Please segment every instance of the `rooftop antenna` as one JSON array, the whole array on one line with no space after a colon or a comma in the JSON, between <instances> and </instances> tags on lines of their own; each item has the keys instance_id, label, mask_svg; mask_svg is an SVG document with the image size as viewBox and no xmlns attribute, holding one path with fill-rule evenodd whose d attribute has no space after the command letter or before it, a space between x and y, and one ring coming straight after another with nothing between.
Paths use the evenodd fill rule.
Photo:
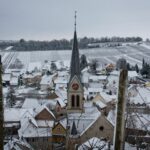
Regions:
<instances>
[{"instance_id":1,"label":"rooftop antenna","mask_svg":"<svg viewBox=\"0 0 150 150\"><path fill-rule=\"evenodd\" d=\"M77 11L75 11L75 17L74 15L75 21L74 26L75 28L75 32L76 30L76 21L77 15L76 17Z\"/></svg>"}]
</instances>

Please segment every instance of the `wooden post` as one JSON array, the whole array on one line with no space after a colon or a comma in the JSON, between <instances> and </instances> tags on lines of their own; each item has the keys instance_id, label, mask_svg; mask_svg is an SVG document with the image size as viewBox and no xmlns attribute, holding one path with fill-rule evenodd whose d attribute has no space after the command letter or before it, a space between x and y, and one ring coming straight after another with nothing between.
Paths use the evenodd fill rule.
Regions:
<instances>
[{"instance_id":1,"label":"wooden post","mask_svg":"<svg viewBox=\"0 0 150 150\"><path fill-rule=\"evenodd\" d=\"M114 138L114 150L123 150L124 148L124 139L125 123L125 114L126 100L126 96L127 80L128 73L127 69L122 69L120 72L119 83L118 98L117 107L117 111L116 124Z\"/></svg>"},{"instance_id":2,"label":"wooden post","mask_svg":"<svg viewBox=\"0 0 150 150\"><path fill-rule=\"evenodd\" d=\"M3 113L3 103L2 88L2 68L1 55L0 56L0 149L3 150L3 143L4 137L4 133L3 129L4 131L3 126L4 119L3 116L4 116Z\"/></svg>"}]
</instances>

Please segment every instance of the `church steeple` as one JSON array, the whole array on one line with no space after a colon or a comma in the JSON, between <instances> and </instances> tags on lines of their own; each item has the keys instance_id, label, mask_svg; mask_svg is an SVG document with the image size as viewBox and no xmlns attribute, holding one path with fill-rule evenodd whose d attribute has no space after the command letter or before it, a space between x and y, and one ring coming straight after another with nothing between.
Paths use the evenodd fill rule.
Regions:
<instances>
[{"instance_id":1,"label":"church steeple","mask_svg":"<svg viewBox=\"0 0 150 150\"><path fill-rule=\"evenodd\" d=\"M75 12L75 25L74 23L75 27L74 36L73 42L72 55L71 59L70 72L71 73L70 80L76 75L80 81L80 74L81 76L80 67L80 61L79 56L78 43L77 39L76 26L76 10Z\"/></svg>"},{"instance_id":2,"label":"church steeple","mask_svg":"<svg viewBox=\"0 0 150 150\"><path fill-rule=\"evenodd\" d=\"M75 13L75 27L73 43L72 55L71 59L70 72L70 80L68 86L68 94L67 92L68 98L67 111L71 113L77 112L79 113L84 112L84 91L81 83L81 79L80 62L79 55L78 44L76 30L76 11Z\"/></svg>"}]
</instances>

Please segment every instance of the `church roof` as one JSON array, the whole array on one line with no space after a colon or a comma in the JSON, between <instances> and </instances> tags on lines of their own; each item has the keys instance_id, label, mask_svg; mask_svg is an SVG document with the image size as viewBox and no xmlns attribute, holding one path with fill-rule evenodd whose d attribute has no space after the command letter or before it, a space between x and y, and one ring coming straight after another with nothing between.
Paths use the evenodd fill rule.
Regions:
<instances>
[{"instance_id":1,"label":"church roof","mask_svg":"<svg viewBox=\"0 0 150 150\"><path fill-rule=\"evenodd\" d=\"M71 136L75 137L80 136L86 132L95 122L101 115L100 111L95 107L95 105L94 107L92 102L85 102L84 105L85 112L79 113L69 113L68 116L68 122L71 128L70 129L70 134L71 132L70 136L73 137ZM74 126L76 127L73 127Z\"/></svg>"},{"instance_id":2,"label":"church roof","mask_svg":"<svg viewBox=\"0 0 150 150\"><path fill-rule=\"evenodd\" d=\"M77 133L77 131L76 126L74 120L73 122L71 131L71 135L76 135Z\"/></svg>"}]
</instances>

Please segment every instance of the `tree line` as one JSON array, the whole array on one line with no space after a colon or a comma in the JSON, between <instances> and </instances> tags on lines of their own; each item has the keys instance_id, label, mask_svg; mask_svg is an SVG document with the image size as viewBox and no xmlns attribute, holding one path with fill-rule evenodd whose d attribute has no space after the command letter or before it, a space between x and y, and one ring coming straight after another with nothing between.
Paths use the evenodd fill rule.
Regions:
<instances>
[{"instance_id":1,"label":"tree line","mask_svg":"<svg viewBox=\"0 0 150 150\"><path fill-rule=\"evenodd\" d=\"M58 40L44 41L32 41L34 40L27 41L23 39L18 40L20 41L13 42L15 41L9 42L6 41L2 42L1 40L0 45L0 49L4 49L9 46L13 46L12 50L22 51L31 50L70 50L72 47L73 39L69 40L65 39ZM82 37L84 38L79 38L78 43L79 41L79 48L81 49L88 48L88 44L95 43L115 42L139 42L143 40L141 37L110 37L94 38Z\"/></svg>"}]
</instances>

